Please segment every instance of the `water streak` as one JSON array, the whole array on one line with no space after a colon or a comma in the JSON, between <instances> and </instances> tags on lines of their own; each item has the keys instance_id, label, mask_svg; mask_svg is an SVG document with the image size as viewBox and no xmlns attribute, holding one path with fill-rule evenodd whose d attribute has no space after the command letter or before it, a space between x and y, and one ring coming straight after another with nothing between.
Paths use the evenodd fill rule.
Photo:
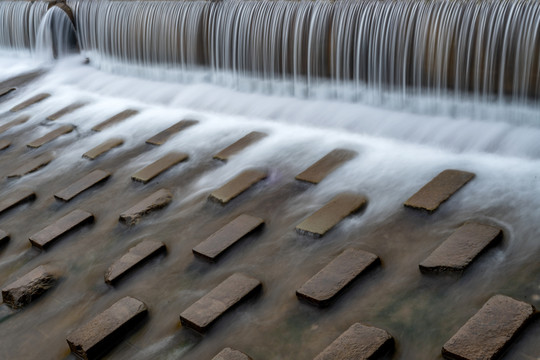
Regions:
<instances>
[{"instance_id":1,"label":"water streak","mask_svg":"<svg viewBox=\"0 0 540 360\"><path fill-rule=\"evenodd\" d=\"M13 1L2 1L0 4L0 48L5 48L28 54L32 52L35 48L38 29L42 19L47 10L47 2Z\"/></svg>"}]
</instances>

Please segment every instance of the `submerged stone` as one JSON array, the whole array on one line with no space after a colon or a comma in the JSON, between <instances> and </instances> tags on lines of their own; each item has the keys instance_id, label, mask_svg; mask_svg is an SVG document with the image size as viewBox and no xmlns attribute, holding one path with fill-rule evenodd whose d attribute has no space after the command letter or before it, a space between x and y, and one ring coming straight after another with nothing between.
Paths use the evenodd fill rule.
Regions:
<instances>
[{"instance_id":1,"label":"submerged stone","mask_svg":"<svg viewBox=\"0 0 540 360\"><path fill-rule=\"evenodd\" d=\"M260 181L267 177L267 173L263 171L251 169L244 171L228 182L218 189L214 190L209 196L209 199L223 204L227 203Z\"/></svg>"},{"instance_id":2,"label":"submerged stone","mask_svg":"<svg viewBox=\"0 0 540 360\"><path fill-rule=\"evenodd\" d=\"M262 139L268 135L261 132L253 131L219 152L212 158L223 161L227 161L230 157L240 152L246 148Z\"/></svg>"},{"instance_id":3,"label":"submerged stone","mask_svg":"<svg viewBox=\"0 0 540 360\"><path fill-rule=\"evenodd\" d=\"M5 245L10 239L10 235L6 232L2 230L0 230L0 247Z\"/></svg>"},{"instance_id":4,"label":"submerged stone","mask_svg":"<svg viewBox=\"0 0 540 360\"><path fill-rule=\"evenodd\" d=\"M21 308L30 303L55 285L59 277L58 270L50 266L41 265L31 271L12 283L2 289L2 294L3 302L9 306L16 309Z\"/></svg>"},{"instance_id":5,"label":"submerged stone","mask_svg":"<svg viewBox=\"0 0 540 360\"><path fill-rule=\"evenodd\" d=\"M12 173L8 174L7 178L12 178L21 177L25 175L36 171L49 164L54 158L52 154L46 153L32 159L28 162L12 172Z\"/></svg>"},{"instance_id":6,"label":"submerged stone","mask_svg":"<svg viewBox=\"0 0 540 360\"><path fill-rule=\"evenodd\" d=\"M88 151L84 154L82 156L90 160L93 160L102 155L106 153L116 147L122 146L124 142L123 139L117 138L113 138L106 141L92 149Z\"/></svg>"},{"instance_id":7,"label":"submerged stone","mask_svg":"<svg viewBox=\"0 0 540 360\"><path fill-rule=\"evenodd\" d=\"M0 97L2 97L16 90L16 88L14 87L9 87L5 88L1 88L0 91Z\"/></svg>"},{"instance_id":8,"label":"submerged stone","mask_svg":"<svg viewBox=\"0 0 540 360\"><path fill-rule=\"evenodd\" d=\"M356 157L357 156L357 152L345 149L335 149L316 162L294 178L298 180L317 184L346 162Z\"/></svg>"},{"instance_id":9,"label":"submerged stone","mask_svg":"<svg viewBox=\"0 0 540 360\"><path fill-rule=\"evenodd\" d=\"M48 116L47 120L53 121L57 120L63 116L64 116L73 112L86 105L86 103L74 103L63 108L55 113Z\"/></svg>"},{"instance_id":10,"label":"submerged stone","mask_svg":"<svg viewBox=\"0 0 540 360\"><path fill-rule=\"evenodd\" d=\"M124 212L120 215L119 220L130 226L138 223L141 217L149 213L162 208L169 204L172 200L172 194L169 190L165 189L160 189Z\"/></svg>"},{"instance_id":11,"label":"submerged stone","mask_svg":"<svg viewBox=\"0 0 540 360\"><path fill-rule=\"evenodd\" d=\"M93 171L77 181L63 190L55 194L54 197L60 200L68 202L81 193L98 184L105 181L110 177L110 173L99 169Z\"/></svg>"},{"instance_id":12,"label":"submerged stone","mask_svg":"<svg viewBox=\"0 0 540 360\"><path fill-rule=\"evenodd\" d=\"M58 128L50 132L39 138L32 141L32 142L26 145L30 148L38 148L54 140L63 135L70 133L74 130L74 126L70 125L66 125Z\"/></svg>"},{"instance_id":13,"label":"submerged stone","mask_svg":"<svg viewBox=\"0 0 540 360\"><path fill-rule=\"evenodd\" d=\"M132 179L146 184L151 180L180 162L184 162L188 159L188 155L184 153L175 153L170 153L164 156L158 160L140 170L132 176Z\"/></svg>"},{"instance_id":14,"label":"submerged stone","mask_svg":"<svg viewBox=\"0 0 540 360\"><path fill-rule=\"evenodd\" d=\"M92 130L98 132L103 130L127 119L130 117L137 115L139 111L131 109L127 109L113 116L93 127Z\"/></svg>"},{"instance_id":15,"label":"submerged stone","mask_svg":"<svg viewBox=\"0 0 540 360\"><path fill-rule=\"evenodd\" d=\"M1 139L0 142L0 151L3 150L7 149L11 144L11 141L8 139Z\"/></svg>"},{"instance_id":16,"label":"submerged stone","mask_svg":"<svg viewBox=\"0 0 540 360\"><path fill-rule=\"evenodd\" d=\"M245 354L237 350L230 348L226 347L228 348L225 348L214 357L213 356L212 360L252 360L252 358Z\"/></svg>"},{"instance_id":17,"label":"submerged stone","mask_svg":"<svg viewBox=\"0 0 540 360\"><path fill-rule=\"evenodd\" d=\"M35 192L31 189L20 189L12 192L8 195L0 200L0 215L7 211L21 204L29 201L33 201L36 197Z\"/></svg>"},{"instance_id":18,"label":"submerged stone","mask_svg":"<svg viewBox=\"0 0 540 360\"><path fill-rule=\"evenodd\" d=\"M168 139L177 133L182 131L189 127L194 125L199 122L195 120L182 120L152 137L145 142L152 145L161 145L165 143Z\"/></svg>"},{"instance_id":19,"label":"submerged stone","mask_svg":"<svg viewBox=\"0 0 540 360\"><path fill-rule=\"evenodd\" d=\"M46 93L42 93L34 96L17 105L10 109L11 112L17 112L27 108L46 99L51 96L50 94Z\"/></svg>"},{"instance_id":20,"label":"submerged stone","mask_svg":"<svg viewBox=\"0 0 540 360\"><path fill-rule=\"evenodd\" d=\"M27 122L30 118L29 116L25 115L21 116L20 116L13 120L5 124L0 126L0 134L5 132L16 126L21 125Z\"/></svg>"},{"instance_id":21,"label":"submerged stone","mask_svg":"<svg viewBox=\"0 0 540 360\"><path fill-rule=\"evenodd\" d=\"M77 209L72 211L37 233L31 236L29 239L32 245L41 249L45 249L52 245L57 240L69 232L85 224L93 222L94 218L93 214L83 210Z\"/></svg>"}]
</instances>

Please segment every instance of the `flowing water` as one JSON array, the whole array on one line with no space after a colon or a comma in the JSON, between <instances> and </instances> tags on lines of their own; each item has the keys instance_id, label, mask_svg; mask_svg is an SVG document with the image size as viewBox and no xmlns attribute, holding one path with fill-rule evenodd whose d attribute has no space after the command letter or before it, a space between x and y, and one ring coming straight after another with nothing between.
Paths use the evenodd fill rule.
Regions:
<instances>
[{"instance_id":1,"label":"flowing water","mask_svg":"<svg viewBox=\"0 0 540 360\"><path fill-rule=\"evenodd\" d=\"M393 359L438 359L442 345L491 296L499 292L540 306L539 232L536 220L540 218L540 117L538 97L539 1L328 2L320 1L125 2L124 1L71 1L81 53L52 61L42 56L37 43L51 27L44 22L60 13L41 2L0 2L0 81L28 72L44 71L41 77L0 100L1 125L25 114L30 120L0 136L12 139L12 146L0 154L2 177L1 197L20 187L36 188L36 201L0 216L0 228L10 232L13 240L0 251L0 284L6 284L42 263L53 262L65 270L61 284L21 312L0 305L0 359L71 359L65 336L126 294L143 300L151 311L145 324L107 355L111 359L210 359L225 345L240 349L255 359L311 359L356 320L388 330L398 341ZM502 226L506 235L501 245L488 251L460 277L421 276L417 264L465 221L478 220ZM382 257L382 267L363 277L328 309L317 309L297 301L294 291L347 246L370 251ZM179 326L179 314L230 274L239 270L262 280L264 292L220 321L203 337ZM195 260L190 249L242 212L265 218L265 230L241 243L215 265ZM366 195L370 201L365 211L346 220L320 240L296 235L294 226L334 196L348 190ZM478 176L432 216L404 209L402 203L438 172L451 167L474 172ZM165 241L169 251L115 287L106 286L102 276L111 263L144 237ZM61 240L43 254L29 247L28 237L76 207L95 213L96 222ZM270 178L223 208L206 200L210 192L246 168L267 168ZM335 147L352 149L360 154L316 186L297 183L294 176ZM130 228L118 223L118 214L162 186L173 190L174 202ZM114 173L109 181L63 205L52 195L97 167ZM186 151L190 158L148 184L134 183L129 176L169 151ZM540 358L540 324L533 322L505 358L527 360ZM268 132L269 136L223 164L212 160L213 154L253 130ZM51 150L57 158L42 170L17 180L5 180L5 175L29 159ZM200 121L157 148L143 141L184 117ZM76 131L40 149L28 150L25 144L65 123L76 125ZM92 163L80 155L109 138L120 136L126 144ZM91 127L128 107L139 110L139 114L97 134ZM18 114L9 113L10 107L42 91L53 96ZM77 101L87 105L53 122L44 121L47 116Z\"/></svg>"}]
</instances>

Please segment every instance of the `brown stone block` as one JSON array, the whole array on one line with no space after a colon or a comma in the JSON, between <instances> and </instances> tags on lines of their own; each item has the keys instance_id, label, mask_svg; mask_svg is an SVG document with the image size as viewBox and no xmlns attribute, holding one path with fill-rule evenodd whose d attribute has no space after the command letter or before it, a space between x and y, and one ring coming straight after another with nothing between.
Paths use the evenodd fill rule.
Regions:
<instances>
[{"instance_id":1,"label":"brown stone block","mask_svg":"<svg viewBox=\"0 0 540 360\"><path fill-rule=\"evenodd\" d=\"M8 139L1 139L0 142L0 151L3 150L7 149L11 144L11 141Z\"/></svg>"},{"instance_id":2,"label":"brown stone block","mask_svg":"<svg viewBox=\"0 0 540 360\"><path fill-rule=\"evenodd\" d=\"M96 359L100 358L113 347L115 346L147 315L148 311L146 306L143 302L131 297L124 297L81 327L69 334L66 340L72 352L77 356L84 359Z\"/></svg>"},{"instance_id":3,"label":"brown stone block","mask_svg":"<svg viewBox=\"0 0 540 360\"><path fill-rule=\"evenodd\" d=\"M0 97L2 97L16 90L16 88L12 87L9 87L5 88L1 88L0 91Z\"/></svg>"},{"instance_id":4,"label":"brown stone block","mask_svg":"<svg viewBox=\"0 0 540 360\"><path fill-rule=\"evenodd\" d=\"M32 245L41 249L46 249L54 242L67 233L87 223L90 223L94 221L94 217L91 213L78 209L76 209L59 219L55 222L32 236L29 239Z\"/></svg>"},{"instance_id":5,"label":"brown stone block","mask_svg":"<svg viewBox=\"0 0 540 360\"><path fill-rule=\"evenodd\" d=\"M2 230L0 230L0 246L3 246L8 243L10 239L10 235L6 232Z\"/></svg>"},{"instance_id":6,"label":"brown stone block","mask_svg":"<svg viewBox=\"0 0 540 360\"><path fill-rule=\"evenodd\" d=\"M127 109L113 116L97 125L92 128L92 130L98 132L125 120L129 118L130 117L137 115L139 112L136 110L131 109Z\"/></svg>"},{"instance_id":7,"label":"brown stone block","mask_svg":"<svg viewBox=\"0 0 540 360\"><path fill-rule=\"evenodd\" d=\"M210 261L214 261L237 242L257 229L264 224L264 220L250 215L242 214L213 234L194 248L193 249L193 253L198 256Z\"/></svg>"},{"instance_id":8,"label":"brown stone block","mask_svg":"<svg viewBox=\"0 0 540 360\"><path fill-rule=\"evenodd\" d=\"M15 309L21 308L28 304L48 290L53 287L59 278L59 274L58 270L46 265L41 265L2 289L2 294L3 302Z\"/></svg>"},{"instance_id":9,"label":"brown stone block","mask_svg":"<svg viewBox=\"0 0 540 360\"><path fill-rule=\"evenodd\" d=\"M38 148L50 142L63 135L70 133L74 130L74 126L70 125L66 125L58 128L37 139L34 140L30 143L26 145L30 148Z\"/></svg>"},{"instance_id":10,"label":"brown stone block","mask_svg":"<svg viewBox=\"0 0 540 360\"><path fill-rule=\"evenodd\" d=\"M350 284L365 271L374 265L380 263L380 259L377 255L357 249L347 249L299 288L295 293L299 299L305 300L318 306L327 306Z\"/></svg>"},{"instance_id":11,"label":"brown stone block","mask_svg":"<svg viewBox=\"0 0 540 360\"><path fill-rule=\"evenodd\" d=\"M317 184L323 180L327 176L343 164L357 156L357 152L345 149L335 149L316 162L294 178L298 180Z\"/></svg>"},{"instance_id":12,"label":"brown stone block","mask_svg":"<svg viewBox=\"0 0 540 360\"><path fill-rule=\"evenodd\" d=\"M114 284L130 272L141 266L150 259L162 253L166 253L166 247L164 243L156 241L144 240L131 249L119 259L114 262L108 269L105 274L105 282L112 285Z\"/></svg>"},{"instance_id":13,"label":"brown stone block","mask_svg":"<svg viewBox=\"0 0 540 360\"><path fill-rule=\"evenodd\" d=\"M69 201L81 193L96 185L105 181L110 177L110 173L102 170L95 170L93 171L77 181L63 190L55 194L54 197L60 200Z\"/></svg>"},{"instance_id":14,"label":"brown stone block","mask_svg":"<svg viewBox=\"0 0 540 360\"><path fill-rule=\"evenodd\" d=\"M310 235L316 237L322 236L336 225L342 220L349 215L360 210L365 206L367 202L366 198L360 195L349 193L344 193L338 195L320 209L296 226L297 232Z\"/></svg>"},{"instance_id":15,"label":"brown stone block","mask_svg":"<svg viewBox=\"0 0 540 360\"><path fill-rule=\"evenodd\" d=\"M253 131L219 152L212 158L223 161L227 161L230 157L240 152L249 146L257 142L267 136L267 134L261 132Z\"/></svg>"},{"instance_id":16,"label":"brown stone block","mask_svg":"<svg viewBox=\"0 0 540 360\"><path fill-rule=\"evenodd\" d=\"M58 119L61 117L73 112L86 105L86 103L75 103L65 107L53 114L48 116L47 120L53 121Z\"/></svg>"},{"instance_id":17,"label":"brown stone block","mask_svg":"<svg viewBox=\"0 0 540 360\"><path fill-rule=\"evenodd\" d=\"M0 200L0 215L7 211L25 202L29 201L33 201L36 197L36 195L34 191L30 189L20 189L10 193L9 195Z\"/></svg>"},{"instance_id":18,"label":"brown stone block","mask_svg":"<svg viewBox=\"0 0 540 360\"><path fill-rule=\"evenodd\" d=\"M466 223L457 230L426 258L419 266L422 272L462 271L466 269L470 264L474 260L488 247L503 238L503 233L502 229L492 226L475 223Z\"/></svg>"},{"instance_id":19,"label":"brown stone block","mask_svg":"<svg viewBox=\"0 0 540 360\"><path fill-rule=\"evenodd\" d=\"M199 332L204 332L220 317L229 310L262 287L261 282L255 279L236 272L192 305L181 314L180 318L182 325L189 327Z\"/></svg>"},{"instance_id":20,"label":"brown stone block","mask_svg":"<svg viewBox=\"0 0 540 360\"><path fill-rule=\"evenodd\" d=\"M152 137L145 142L152 145L161 145L165 143L168 139L177 133L184 130L189 127L194 125L199 122L195 120L182 120Z\"/></svg>"},{"instance_id":21,"label":"brown stone block","mask_svg":"<svg viewBox=\"0 0 540 360\"><path fill-rule=\"evenodd\" d=\"M86 153L82 155L83 157L88 159L93 160L102 155L106 153L112 149L119 146L123 145L124 142L123 139L117 138L113 138L108 140L94 148L86 152Z\"/></svg>"},{"instance_id":22,"label":"brown stone block","mask_svg":"<svg viewBox=\"0 0 540 360\"><path fill-rule=\"evenodd\" d=\"M442 350L443 357L447 359L466 360L478 360L476 359L488 360L497 359L509 345L519 331L526 325L527 321L531 319L535 312L535 308L531 305L503 295L495 295L487 301L481 309L463 325L453 337L445 343Z\"/></svg>"},{"instance_id":23,"label":"brown stone block","mask_svg":"<svg viewBox=\"0 0 540 360\"><path fill-rule=\"evenodd\" d=\"M227 203L248 189L255 184L267 177L267 173L264 171L256 170L250 169L252 170L247 170L241 173L221 187L210 194L209 199L223 204Z\"/></svg>"},{"instance_id":24,"label":"brown stone block","mask_svg":"<svg viewBox=\"0 0 540 360\"><path fill-rule=\"evenodd\" d=\"M30 119L30 117L26 115L22 115L24 116L20 116L13 120L1 126L0 127L0 134L5 132L14 127L25 123Z\"/></svg>"},{"instance_id":25,"label":"brown stone block","mask_svg":"<svg viewBox=\"0 0 540 360\"><path fill-rule=\"evenodd\" d=\"M216 356L211 359L214 360L252 360L252 358L245 354L237 350L230 348L226 347L216 355Z\"/></svg>"},{"instance_id":26,"label":"brown stone block","mask_svg":"<svg viewBox=\"0 0 540 360\"><path fill-rule=\"evenodd\" d=\"M444 170L424 186L403 204L408 207L425 210L429 213L434 212L442 203L446 201L456 192L467 183L474 178L475 174L468 172L457 170Z\"/></svg>"},{"instance_id":27,"label":"brown stone block","mask_svg":"<svg viewBox=\"0 0 540 360\"><path fill-rule=\"evenodd\" d=\"M6 176L9 178L21 177L25 175L36 171L40 169L50 163L54 158L52 154L47 153L39 156L31 160L14 171Z\"/></svg>"},{"instance_id":28,"label":"brown stone block","mask_svg":"<svg viewBox=\"0 0 540 360\"><path fill-rule=\"evenodd\" d=\"M165 189L160 189L154 193L144 199L138 203L121 214L119 220L129 225L134 225L138 223L141 217L151 212L162 208L169 204L172 200L172 194L169 190Z\"/></svg>"},{"instance_id":29,"label":"brown stone block","mask_svg":"<svg viewBox=\"0 0 540 360\"><path fill-rule=\"evenodd\" d=\"M51 96L51 95L47 93L43 93L34 96L17 105L10 109L11 112L17 112L21 110L25 109L28 107L44 100Z\"/></svg>"},{"instance_id":30,"label":"brown stone block","mask_svg":"<svg viewBox=\"0 0 540 360\"><path fill-rule=\"evenodd\" d=\"M169 153L153 163L147 166L140 170L132 176L132 179L146 184L154 178L169 169L175 165L188 159L188 155L184 153L175 153Z\"/></svg>"}]
</instances>

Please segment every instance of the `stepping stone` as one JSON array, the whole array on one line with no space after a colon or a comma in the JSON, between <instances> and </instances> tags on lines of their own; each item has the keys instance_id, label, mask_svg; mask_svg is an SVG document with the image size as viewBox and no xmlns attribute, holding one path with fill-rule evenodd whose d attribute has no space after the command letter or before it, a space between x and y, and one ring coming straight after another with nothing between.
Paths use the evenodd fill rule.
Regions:
<instances>
[{"instance_id":1,"label":"stepping stone","mask_svg":"<svg viewBox=\"0 0 540 360\"><path fill-rule=\"evenodd\" d=\"M2 97L16 90L16 88L12 87L8 87L10 88L4 88L0 89L0 97Z\"/></svg>"},{"instance_id":2,"label":"stepping stone","mask_svg":"<svg viewBox=\"0 0 540 360\"><path fill-rule=\"evenodd\" d=\"M0 151L3 150L7 149L11 144L11 141L7 139L4 139L0 140Z\"/></svg>"},{"instance_id":3,"label":"stepping stone","mask_svg":"<svg viewBox=\"0 0 540 360\"><path fill-rule=\"evenodd\" d=\"M373 266L380 263L380 259L377 255L357 249L347 249L326 266L314 276L300 287L296 292L297 297L302 300L305 300L318 306L327 306L349 285L364 272Z\"/></svg>"},{"instance_id":4,"label":"stepping stone","mask_svg":"<svg viewBox=\"0 0 540 360\"><path fill-rule=\"evenodd\" d=\"M212 360L252 360L252 358L245 354L237 350L230 348L226 347L228 348L225 348L219 353L214 357L213 356Z\"/></svg>"},{"instance_id":5,"label":"stepping stone","mask_svg":"<svg viewBox=\"0 0 540 360\"><path fill-rule=\"evenodd\" d=\"M499 228L487 225L476 223L466 223L457 230L436 249L422 262L419 265L420 270L425 273L430 272L457 271L464 271L470 264L474 260L486 249L491 245L501 240L503 236L503 231Z\"/></svg>"},{"instance_id":6,"label":"stepping stone","mask_svg":"<svg viewBox=\"0 0 540 360\"><path fill-rule=\"evenodd\" d=\"M34 191L30 189L22 189L11 192L8 196L0 200L0 215L7 211L21 204L29 201L33 201L36 197L36 195Z\"/></svg>"},{"instance_id":7,"label":"stepping stone","mask_svg":"<svg viewBox=\"0 0 540 360\"><path fill-rule=\"evenodd\" d=\"M265 171L253 170L246 170L238 175L234 178L218 189L214 191L209 195L209 199L223 204L227 203L248 189L255 184L267 177L267 173Z\"/></svg>"},{"instance_id":8,"label":"stepping stone","mask_svg":"<svg viewBox=\"0 0 540 360\"><path fill-rule=\"evenodd\" d=\"M320 209L296 226L297 233L306 234L316 237L321 237L346 217L353 213L357 212L365 206L367 202L366 198L360 195L349 193L344 193L338 195Z\"/></svg>"},{"instance_id":9,"label":"stepping stone","mask_svg":"<svg viewBox=\"0 0 540 360\"><path fill-rule=\"evenodd\" d=\"M141 182L145 184L151 180L175 165L188 159L188 155L184 153L178 153L170 153L161 158L153 163L147 166L140 170L131 177L133 180Z\"/></svg>"},{"instance_id":10,"label":"stepping stone","mask_svg":"<svg viewBox=\"0 0 540 360\"><path fill-rule=\"evenodd\" d=\"M29 239L32 245L42 250L47 248L53 244L57 240L69 232L83 225L94 221L94 217L91 213L78 209L76 209L59 219L55 222L32 236Z\"/></svg>"},{"instance_id":11,"label":"stepping stone","mask_svg":"<svg viewBox=\"0 0 540 360\"><path fill-rule=\"evenodd\" d=\"M57 112L47 117L47 120L53 121L58 119L63 116L73 112L86 105L86 103L74 103L63 108Z\"/></svg>"},{"instance_id":12,"label":"stepping stone","mask_svg":"<svg viewBox=\"0 0 540 360\"><path fill-rule=\"evenodd\" d=\"M146 141L147 144L156 145L161 145L165 143L170 137L179 132L184 130L189 127L198 123L198 121L194 120L182 120L152 137Z\"/></svg>"},{"instance_id":13,"label":"stepping stone","mask_svg":"<svg viewBox=\"0 0 540 360\"><path fill-rule=\"evenodd\" d=\"M262 286L261 282L258 280L239 273L235 273L193 304L180 315L180 319L183 326L189 327L199 332L204 332L220 317L225 313L250 295L259 290Z\"/></svg>"},{"instance_id":14,"label":"stepping stone","mask_svg":"<svg viewBox=\"0 0 540 360\"><path fill-rule=\"evenodd\" d=\"M254 131L248 134L229 146L219 152L212 158L223 161L227 161L230 157L240 152L249 146L257 142L268 135L268 134L260 132Z\"/></svg>"},{"instance_id":15,"label":"stepping stone","mask_svg":"<svg viewBox=\"0 0 540 360\"><path fill-rule=\"evenodd\" d=\"M119 220L130 226L138 223L141 217L149 213L162 208L169 204L172 200L172 194L169 190L165 189L160 189L124 212L120 215Z\"/></svg>"},{"instance_id":16,"label":"stepping stone","mask_svg":"<svg viewBox=\"0 0 540 360\"><path fill-rule=\"evenodd\" d=\"M121 299L81 327L69 334L66 340L72 352L78 357L85 359L96 359L100 358L113 347L119 343L121 339L133 330L147 315L148 311L146 305L139 300L128 296Z\"/></svg>"},{"instance_id":17,"label":"stepping stone","mask_svg":"<svg viewBox=\"0 0 540 360\"><path fill-rule=\"evenodd\" d=\"M377 328L363 325L359 323L355 323L326 348L323 352L316 356L314 360L327 360L350 359L361 360L374 359L392 350L394 346L394 342L393 338L387 331Z\"/></svg>"},{"instance_id":18,"label":"stepping stone","mask_svg":"<svg viewBox=\"0 0 540 360\"><path fill-rule=\"evenodd\" d=\"M166 247L164 243L156 241L145 240L140 243L131 249L119 259L114 262L108 269L105 274L105 282L112 285L114 284L130 272L141 266L150 259L158 255L166 252Z\"/></svg>"},{"instance_id":19,"label":"stepping stone","mask_svg":"<svg viewBox=\"0 0 540 360\"><path fill-rule=\"evenodd\" d=\"M30 148L38 148L50 142L63 135L70 133L74 130L74 126L70 125L66 125L58 128L37 139L34 140L30 143L26 145Z\"/></svg>"},{"instance_id":20,"label":"stepping stone","mask_svg":"<svg viewBox=\"0 0 540 360\"><path fill-rule=\"evenodd\" d=\"M102 170L95 170L93 171L74 183L63 190L55 194L54 197L60 200L68 202L69 201L81 193L96 185L105 181L110 177L110 173Z\"/></svg>"},{"instance_id":21,"label":"stepping stone","mask_svg":"<svg viewBox=\"0 0 540 360\"><path fill-rule=\"evenodd\" d=\"M30 118L30 116L25 116L27 115L23 116L20 116L13 120L1 126L0 127L0 134L5 132L12 128L13 127L26 123Z\"/></svg>"},{"instance_id":22,"label":"stepping stone","mask_svg":"<svg viewBox=\"0 0 540 360\"><path fill-rule=\"evenodd\" d=\"M11 112L17 112L21 110L25 109L30 106L40 102L46 99L51 96L50 94L46 93L43 93L36 95L17 105L10 109Z\"/></svg>"},{"instance_id":23,"label":"stepping stone","mask_svg":"<svg viewBox=\"0 0 540 360\"><path fill-rule=\"evenodd\" d=\"M433 213L442 203L446 201L456 192L467 183L474 178L475 174L468 172L457 170L444 170L424 186L404 203L404 206L419 209L425 210L429 213Z\"/></svg>"},{"instance_id":24,"label":"stepping stone","mask_svg":"<svg viewBox=\"0 0 540 360\"><path fill-rule=\"evenodd\" d=\"M129 118L130 117L137 115L140 111L129 109L121 112L115 115L101 123L93 127L92 130L98 132L103 130L108 127L112 126Z\"/></svg>"},{"instance_id":25,"label":"stepping stone","mask_svg":"<svg viewBox=\"0 0 540 360\"><path fill-rule=\"evenodd\" d=\"M320 182L331 173L343 164L357 156L357 152L345 149L335 149L316 162L301 173L296 176L295 179L316 184Z\"/></svg>"},{"instance_id":26,"label":"stepping stone","mask_svg":"<svg viewBox=\"0 0 540 360\"><path fill-rule=\"evenodd\" d=\"M2 230L0 230L0 247L3 246L8 243L10 239L10 235L6 232Z\"/></svg>"},{"instance_id":27,"label":"stepping stone","mask_svg":"<svg viewBox=\"0 0 540 360\"><path fill-rule=\"evenodd\" d=\"M36 171L49 164L54 158L52 154L46 153L34 158L11 173L6 177L11 178L17 178Z\"/></svg>"},{"instance_id":28,"label":"stepping stone","mask_svg":"<svg viewBox=\"0 0 540 360\"><path fill-rule=\"evenodd\" d=\"M19 309L30 303L55 285L59 277L58 271L47 265L41 265L31 271L11 284L2 289L2 294L3 302L12 308Z\"/></svg>"},{"instance_id":29,"label":"stepping stone","mask_svg":"<svg viewBox=\"0 0 540 360\"><path fill-rule=\"evenodd\" d=\"M501 355L518 333L534 315L536 310L532 305L514 299L503 295L495 295L487 301L481 309L463 325L453 337L444 344L442 351L443 357L447 359L461 359L470 360L477 359L488 360L497 359Z\"/></svg>"},{"instance_id":30,"label":"stepping stone","mask_svg":"<svg viewBox=\"0 0 540 360\"><path fill-rule=\"evenodd\" d=\"M216 232L199 244L192 250L194 254L204 259L211 261L216 261L218 257L240 240L259 228L264 225L264 220L250 215L242 214Z\"/></svg>"},{"instance_id":31,"label":"stepping stone","mask_svg":"<svg viewBox=\"0 0 540 360\"><path fill-rule=\"evenodd\" d=\"M90 160L93 160L102 155L106 153L116 147L123 145L124 142L123 139L117 138L112 138L83 154L82 157L86 158Z\"/></svg>"}]
</instances>

